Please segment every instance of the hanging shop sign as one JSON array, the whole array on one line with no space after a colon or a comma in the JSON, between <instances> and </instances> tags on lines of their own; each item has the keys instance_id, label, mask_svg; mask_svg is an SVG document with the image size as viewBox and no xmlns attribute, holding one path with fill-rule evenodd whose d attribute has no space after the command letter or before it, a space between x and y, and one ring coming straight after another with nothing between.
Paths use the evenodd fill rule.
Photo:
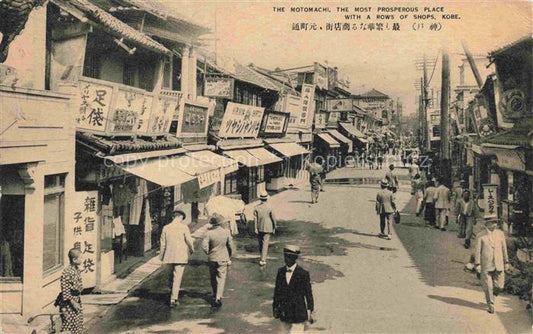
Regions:
<instances>
[{"instance_id":1,"label":"hanging shop sign","mask_svg":"<svg viewBox=\"0 0 533 334\"><path fill-rule=\"evenodd\" d=\"M284 97L284 102L283 111L290 114L289 119L289 127L296 127L297 125L297 121L301 112L301 97L294 95L289 94Z\"/></svg>"},{"instance_id":2,"label":"hanging shop sign","mask_svg":"<svg viewBox=\"0 0 533 334\"><path fill-rule=\"evenodd\" d=\"M314 114L314 108L315 104L314 97L315 89L315 85L305 84L302 85L301 100L301 109L299 119L298 117L297 127L304 128L311 126Z\"/></svg>"},{"instance_id":3,"label":"hanging shop sign","mask_svg":"<svg viewBox=\"0 0 533 334\"><path fill-rule=\"evenodd\" d=\"M262 123L260 132L260 136L271 136L269 137L278 136L282 136L286 133L289 117L288 113L273 111L265 111L265 115L264 115Z\"/></svg>"},{"instance_id":4,"label":"hanging shop sign","mask_svg":"<svg viewBox=\"0 0 533 334\"><path fill-rule=\"evenodd\" d=\"M483 198L484 204L484 218L489 219L498 218L498 185L492 184L484 184L483 186L484 200Z\"/></svg>"},{"instance_id":5,"label":"hanging shop sign","mask_svg":"<svg viewBox=\"0 0 533 334\"><path fill-rule=\"evenodd\" d=\"M97 211L98 207L98 191L82 191L80 192L75 192L73 203L74 203L73 217L71 223L70 235L72 242L72 248L78 248L82 253L82 262L79 267L81 274L84 288L96 287L96 262L97 244L98 228L99 224Z\"/></svg>"},{"instance_id":6,"label":"hanging shop sign","mask_svg":"<svg viewBox=\"0 0 533 334\"><path fill-rule=\"evenodd\" d=\"M322 111L320 112L315 113L315 128L318 129L322 129L326 127L327 123L327 113Z\"/></svg>"},{"instance_id":7,"label":"hanging shop sign","mask_svg":"<svg viewBox=\"0 0 533 334\"><path fill-rule=\"evenodd\" d=\"M134 90L120 88L115 98L115 102L111 120L110 132L115 133L123 133L134 132L139 124L141 131L146 128L149 120L152 106L152 96L148 97L142 92Z\"/></svg>"},{"instance_id":8,"label":"hanging shop sign","mask_svg":"<svg viewBox=\"0 0 533 334\"><path fill-rule=\"evenodd\" d=\"M329 115L328 123L330 124L334 124L338 122L340 118L340 112L330 112Z\"/></svg>"},{"instance_id":9,"label":"hanging shop sign","mask_svg":"<svg viewBox=\"0 0 533 334\"><path fill-rule=\"evenodd\" d=\"M328 89L328 83L327 68L324 66L320 64L315 62L314 65L314 83L319 89L326 90Z\"/></svg>"},{"instance_id":10,"label":"hanging shop sign","mask_svg":"<svg viewBox=\"0 0 533 334\"><path fill-rule=\"evenodd\" d=\"M219 133L219 137L224 138L256 138L259 132L264 112L264 108L260 107L228 102L222 121Z\"/></svg>"},{"instance_id":11,"label":"hanging shop sign","mask_svg":"<svg viewBox=\"0 0 533 334\"><path fill-rule=\"evenodd\" d=\"M335 89L337 87L338 81L338 72L336 68L329 68L327 69L328 85L328 89L331 90Z\"/></svg>"},{"instance_id":12,"label":"hanging shop sign","mask_svg":"<svg viewBox=\"0 0 533 334\"><path fill-rule=\"evenodd\" d=\"M179 119L179 114L183 112L184 104L184 95L182 92L178 92L172 91L172 96L177 99L176 108L174 111L172 119L174 121L178 121Z\"/></svg>"},{"instance_id":13,"label":"hanging shop sign","mask_svg":"<svg viewBox=\"0 0 533 334\"><path fill-rule=\"evenodd\" d=\"M201 189L220 181L221 180L220 175L220 171L219 169L215 169L201 174L197 176L199 188Z\"/></svg>"},{"instance_id":14,"label":"hanging shop sign","mask_svg":"<svg viewBox=\"0 0 533 334\"><path fill-rule=\"evenodd\" d=\"M76 127L80 129L105 132L109 116L110 106L112 98L113 88L112 86L80 81L77 96L77 100L78 112L76 116Z\"/></svg>"},{"instance_id":15,"label":"hanging shop sign","mask_svg":"<svg viewBox=\"0 0 533 334\"><path fill-rule=\"evenodd\" d=\"M328 99L327 102L327 111L352 111L355 109L354 106L354 100L352 99L346 98L344 99Z\"/></svg>"},{"instance_id":16,"label":"hanging shop sign","mask_svg":"<svg viewBox=\"0 0 533 334\"><path fill-rule=\"evenodd\" d=\"M183 111L180 115L179 122L178 120L177 135L178 137L197 136L201 135L204 136L207 134L208 117L209 107L210 106L190 101L185 101L184 104Z\"/></svg>"},{"instance_id":17,"label":"hanging shop sign","mask_svg":"<svg viewBox=\"0 0 533 334\"><path fill-rule=\"evenodd\" d=\"M234 78L212 77L207 77L205 83L204 96L210 97L221 98L233 99L234 85Z\"/></svg>"}]
</instances>

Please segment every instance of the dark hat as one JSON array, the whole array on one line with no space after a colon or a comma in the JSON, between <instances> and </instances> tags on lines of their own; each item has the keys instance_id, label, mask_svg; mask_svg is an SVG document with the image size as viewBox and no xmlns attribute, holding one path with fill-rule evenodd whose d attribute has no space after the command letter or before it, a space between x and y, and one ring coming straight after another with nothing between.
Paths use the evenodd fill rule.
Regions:
<instances>
[{"instance_id":1,"label":"dark hat","mask_svg":"<svg viewBox=\"0 0 533 334\"><path fill-rule=\"evenodd\" d=\"M300 247L295 245L286 245L284 248L284 252L285 254L298 255L300 254Z\"/></svg>"},{"instance_id":2,"label":"dark hat","mask_svg":"<svg viewBox=\"0 0 533 334\"><path fill-rule=\"evenodd\" d=\"M186 219L186 215L184 211L180 210L173 210L173 217L178 216L176 215L180 215L184 218L182 219Z\"/></svg>"},{"instance_id":3,"label":"dark hat","mask_svg":"<svg viewBox=\"0 0 533 334\"><path fill-rule=\"evenodd\" d=\"M262 191L259 197L260 200L267 200L268 198L268 193L266 191Z\"/></svg>"}]
</instances>

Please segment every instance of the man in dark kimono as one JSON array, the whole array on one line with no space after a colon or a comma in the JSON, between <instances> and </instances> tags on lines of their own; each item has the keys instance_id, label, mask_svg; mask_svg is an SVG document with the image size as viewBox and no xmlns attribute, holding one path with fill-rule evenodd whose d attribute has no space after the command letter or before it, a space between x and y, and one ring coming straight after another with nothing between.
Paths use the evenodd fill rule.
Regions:
<instances>
[{"instance_id":1,"label":"man in dark kimono","mask_svg":"<svg viewBox=\"0 0 533 334\"><path fill-rule=\"evenodd\" d=\"M299 246L287 245L284 249L284 260L286 265L279 269L277 275L273 301L273 313L275 318L280 318L283 331L289 333L304 332L305 321L314 322L313 318L314 304L310 279L308 272L296 264L296 261L300 252Z\"/></svg>"}]
</instances>

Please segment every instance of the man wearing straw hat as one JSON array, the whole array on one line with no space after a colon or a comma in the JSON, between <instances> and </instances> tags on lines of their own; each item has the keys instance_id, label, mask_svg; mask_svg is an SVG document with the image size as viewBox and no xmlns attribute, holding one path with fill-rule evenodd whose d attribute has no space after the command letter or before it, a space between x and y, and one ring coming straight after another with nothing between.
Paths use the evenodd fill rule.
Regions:
<instances>
[{"instance_id":1,"label":"man wearing straw hat","mask_svg":"<svg viewBox=\"0 0 533 334\"><path fill-rule=\"evenodd\" d=\"M308 272L295 263L300 253L300 247L292 245L287 245L284 249L284 256L285 266L279 268L277 275L273 300L273 316L280 319L282 327L282 332L291 333L300 333L304 331L306 321L313 323L314 302L311 285L310 277Z\"/></svg>"},{"instance_id":2,"label":"man wearing straw hat","mask_svg":"<svg viewBox=\"0 0 533 334\"><path fill-rule=\"evenodd\" d=\"M186 215L182 210L173 210L173 221L163 228L160 240L160 260L169 267L172 272L170 280L171 291L170 300L170 307L175 307L179 304L178 300L181 283L185 267L188 262L189 251L191 254L194 250L193 240L190 233L189 228L184 222Z\"/></svg>"},{"instance_id":3,"label":"man wearing straw hat","mask_svg":"<svg viewBox=\"0 0 533 334\"><path fill-rule=\"evenodd\" d=\"M218 214L214 214L210 220L211 227L208 230L202 242L202 248L207 255L208 253L208 263L211 283L213 294L213 307L219 307L223 305L221 301L225 285L228 267L231 263L230 257L231 258L233 251L233 241L229 230L226 229L220 226L225 220L225 218Z\"/></svg>"},{"instance_id":4,"label":"man wearing straw hat","mask_svg":"<svg viewBox=\"0 0 533 334\"><path fill-rule=\"evenodd\" d=\"M388 240L391 240L390 222L392 214L394 213L396 208L394 203L393 194L388 188L388 183L386 179L380 181L381 189L378 193L376 197L376 212L380 217L380 232L379 236ZM385 227L387 227L387 234L385 234Z\"/></svg>"},{"instance_id":5,"label":"man wearing straw hat","mask_svg":"<svg viewBox=\"0 0 533 334\"><path fill-rule=\"evenodd\" d=\"M254 208L255 228L255 232L258 238L259 245L260 259L259 263L261 267L262 266L266 265L267 253L268 255L269 242L277 227L277 223L273 210L267 202L268 198L268 194L266 191L262 191L259 197L262 202Z\"/></svg>"},{"instance_id":6,"label":"man wearing straw hat","mask_svg":"<svg viewBox=\"0 0 533 334\"><path fill-rule=\"evenodd\" d=\"M477 245L475 255L475 260L476 270L481 276L481 282L486 298L489 313L494 313L494 296L500 290L504 288L505 278L505 271L509 271L509 262L505 237L504 233L497 228L498 221L493 219L485 221L486 232L480 235L477 241Z\"/></svg>"}]
</instances>

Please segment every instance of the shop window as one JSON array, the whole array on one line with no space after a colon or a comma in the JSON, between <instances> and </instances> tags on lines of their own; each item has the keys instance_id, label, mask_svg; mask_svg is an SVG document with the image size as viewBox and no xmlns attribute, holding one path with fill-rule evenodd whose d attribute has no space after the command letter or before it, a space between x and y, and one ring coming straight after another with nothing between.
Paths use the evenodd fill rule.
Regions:
<instances>
[{"instance_id":1,"label":"shop window","mask_svg":"<svg viewBox=\"0 0 533 334\"><path fill-rule=\"evenodd\" d=\"M64 220L64 189L65 175L49 175L45 177L44 203L43 252L43 272L49 272L62 267L63 263Z\"/></svg>"},{"instance_id":2,"label":"shop window","mask_svg":"<svg viewBox=\"0 0 533 334\"><path fill-rule=\"evenodd\" d=\"M259 166L257 170L257 175L256 180L257 183L261 183L265 181L265 172L264 166Z\"/></svg>"},{"instance_id":3,"label":"shop window","mask_svg":"<svg viewBox=\"0 0 533 334\"><path fill-rule=\"evenodd\" d=\"M248 90L244 90L243 93L242 99L242 103L248 105L250 103L249 98L249 94Z\"/></svg>"},{"instance_id":4,"label":"shop window","mask_svg":"<svg viewBox=\"0 0 533 334\"><path fill-rule=\"evenodd\" d=\"M237 193L237 191L238 171L235 171L225 176L225 181L224 194L232 194Z\"/></svg>"},{"instance_id":5,"label":"shop window","mask_svg":"<svg viewBox=\"0 0 533 334\"><path fill-rule=\"evenodd\" d=\"M131 86L135 86L135 76L136 68L135 64L130 61L126 60L124 64L123 77L123 84Z\"/></svg>"},{"instance_id":6,"label":"shop window","mask_svg":"<svg viewBox=\"0 0 533 334\"><path fill-rule=\"evenodd\" d=\"M181 73L182 58L178 57L173 57L172 64L172 90L179 91L181 91L181 81L182 71Z\"/></svg>"},{"instance_id":7,"label":"shop window","mask_svg":"<svg viewBox=\"0 0 533 334\"><path fill-rule=\"evenodd\" d=\"M22 279L23 275L24 243L24 195L2 195L0 199L0 282L14 280L18 281Z\"/></svg>"},{"instance_id":8,"label":"shop window","mask_svg":"<svg viewBox=\"0 0 533 334\"><path fill-rule=\"evenodd\" d=\"M164 58L163 63L163 88L167 89L171 89L171 84L172 68L172 64L169 58Z\"/></svg>"}]
</instances>

